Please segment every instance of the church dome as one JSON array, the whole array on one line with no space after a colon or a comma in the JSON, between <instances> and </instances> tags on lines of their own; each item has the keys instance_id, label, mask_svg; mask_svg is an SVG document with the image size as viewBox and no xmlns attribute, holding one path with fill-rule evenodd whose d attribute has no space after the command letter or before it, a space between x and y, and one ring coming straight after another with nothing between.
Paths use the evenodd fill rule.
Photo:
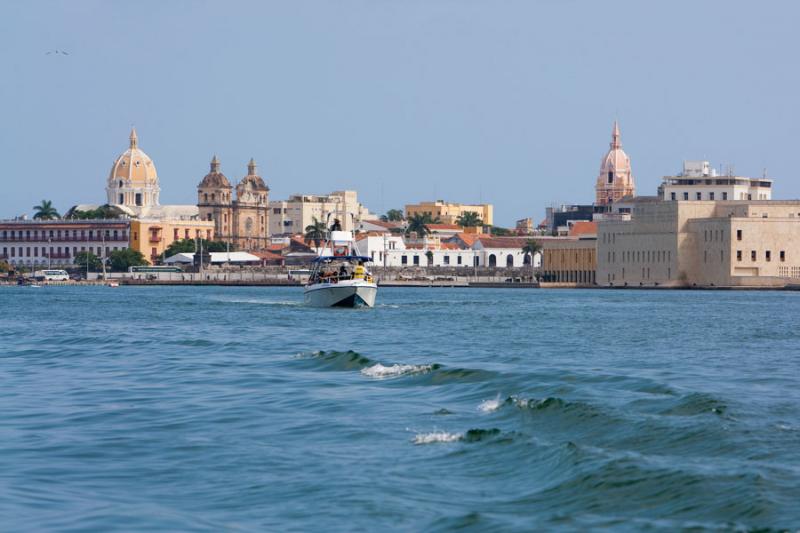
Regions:
<instances>
[{"instance_id":1,"label":"church dome","mask_svg":"<svg viewBox=\"0 0 800 533\"><path fill-rule=\"evenodd\" d=\"M232 187L228 179L220 170L220 162L215 154L210 164L210 171L203 179L197 188L220 188L231 189Z\"/></svg>"},{"instance_id":2,"label":"church dome","mask_svg":"<svg viewBox=\"0 0 800 533\"><path fill-rule=\"evenodd\" d=\"M124 152L117 158L112 166L108 179L109 186L113 186L121 182L123 186L131 187L142 186L158 186L158 175L154 164L151 158L144 152L138 148L138 138L135 129L132 129L130 136L130 142L129 149Z\"/></svg>"}]
</instances>

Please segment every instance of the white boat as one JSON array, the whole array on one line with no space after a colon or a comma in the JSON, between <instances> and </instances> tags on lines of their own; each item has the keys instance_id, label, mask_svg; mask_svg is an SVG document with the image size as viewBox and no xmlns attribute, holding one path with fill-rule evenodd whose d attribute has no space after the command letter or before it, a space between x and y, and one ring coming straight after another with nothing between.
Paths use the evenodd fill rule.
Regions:
<instances>
[{"instance_id":1,"label":"white boat","mask_svg":"<svg viewBox=\"0 0 800 533\"><path fill-rule=\"evenodd\" d=\"M369 257L360 256L355 253L353 236L351 232L339 231L330 231L330 237L316 260L304 292L305 304L316 307L374 307L378 288L377 284L365 264L371 261Z\"/></svg>"}]
</instances>

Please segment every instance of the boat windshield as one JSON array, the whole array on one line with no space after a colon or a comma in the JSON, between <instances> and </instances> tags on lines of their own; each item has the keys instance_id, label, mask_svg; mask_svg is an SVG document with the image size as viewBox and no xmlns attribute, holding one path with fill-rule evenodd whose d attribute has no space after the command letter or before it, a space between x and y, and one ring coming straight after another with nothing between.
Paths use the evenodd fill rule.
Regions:
<instances>
[{"instance_id":1,"label":"boat windshield","mask_svg":"<svg viewBox=\"0 0 800 533\"><path fill-rule=\"evenodd\" d=\"M345 258L318 258L321 259L327 259L316 263L309 279L309 284L330 283L334 284L344 280L364 280L372 283L372 275L364 264L362 258L351 257Z\"/></svg>"}]
</instances>

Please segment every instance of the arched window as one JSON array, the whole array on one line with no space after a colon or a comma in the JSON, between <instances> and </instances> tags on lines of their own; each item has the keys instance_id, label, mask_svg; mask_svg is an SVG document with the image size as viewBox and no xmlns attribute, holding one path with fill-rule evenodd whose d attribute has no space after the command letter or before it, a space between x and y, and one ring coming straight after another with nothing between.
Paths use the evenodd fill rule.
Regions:
<instances>
[{"instance_id":1,"label":"arched window","mask_svg":"<svg viewBox=\"0 0 800 533\"><path fill-rule=\"evenodd\" d=\"M494 254L490 254L489 259L489 267L496 267L497 265L497 260L495 255Z\"/></svg>"},{"instance_id":2,"label":"arched window","mask_svg":"<svg viewBox=\"0 0 800 533\"><path fill-rule=\"evenodd\" d=\"M613 183L613 173L614 172L610 171L608 173L608 183L611 184Z\"/></svg>"},{"instance_id":3,"label":"arched window","mask_svg":"<svg viewBox=\"0 0 800 533\"><path fill-rule=\"evenodd\" d=\"M208 194L206 193L204 193L204 202L208 203Z\"/></svg>"},{"instance_id":4,"label":"arched window","mask_svg":"<svg viewBox=\"0 0 800 533\"><path fill-rule=\"evenodd\" d=\"M119 182L119 187L122 188L123 186L123 182L121 179Z\"/></svg>"},{"instance_id":5,"label":"arched window","mask_svg":"<svg viewBox=\"0 0 800 533\"><path fill-rule=\"evenodd\" d=\"M119 204L124 204L124 198L123 194L119 194Z\"/></svg>"},{"instance_id":6,"label":"arched window","mask_svg":"<svg viewBox=\"0 0 800 533\"><path fill-rule=\"evenodd\" d=\"M212 193L211 196L212 203L213 202L215 201L215 193Z\"/></svg>"},{"instance_id":7,"label":"arched window","mask_svg":"<svg viewBox=\"0 0 800 533\"><path fill-rule=\"evenodd\" d=\"M526 254L524 257L523 262L524 265L530 265L531 263L531 256L530 254Z\"/></svg>"}]
</instances>

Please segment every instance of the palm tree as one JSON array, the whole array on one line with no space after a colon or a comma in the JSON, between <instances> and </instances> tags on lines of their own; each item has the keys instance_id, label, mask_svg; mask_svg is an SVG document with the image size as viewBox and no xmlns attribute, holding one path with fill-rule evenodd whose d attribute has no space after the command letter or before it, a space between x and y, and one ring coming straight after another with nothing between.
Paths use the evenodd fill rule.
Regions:
<instances>
[{"instance_id":1,"label":"palm tree","mask_svg":"<svg viewBox=\"0 0 800 533\"><path fill-rule=\"evenodd\" d=\"M473 227L482 226L483 222L477 212L465 212L460 215L456 220L457 224L463 227Z\"/></svg>"},{"instance_id":2,"label":"palm tree","mask_svg":"<svg viewBox=\"0 0 800 533\"><path fill-rule=\"evenodd\" d=\"M34 219L51 220L60 218L60 214L58 212L53 206L51 201L47 200L42 200L41 204L37 206L33 206L35 213L33 217Z\"/></svg>"},{"instance_id":3,"label":"palm tree","mask_svg":"<svg viewBox=\"0 0 800 533\"><path fill-rule=\"evenodd\" d=\"M427 266L432 266L433 264L434 255L432 251L428 249L425 253L427 260Z\"/></svg>"},{"instance_id":4,"label":"palm tree","mask_svg":"<svg viewBox=\"0 0 800 533\"><path fill-rule=\"evenodd\" d=\"M385 222L393 221L391 222L402 221L404 218L403 211L398 209L389 209L386 214L381 216L380 219Z\"/></svg>"},{"instance_id":5,"label":"palm tree","mask_svg":"<svg viewBox=\"0 0 800 533\"><path fill-rule=\"evenodd\" d=\"M306 244L313 242L318 249L322 241L326 238L327 232L327 228L325 223L320 221L315 217L312 217L312 224L306 226L304 237Z\"/></svg>"},{"instance_id":6,"label":"palm tree","mask_svg":"<svg viewBox=\"0 0 800 533\"><path fill-rule=\"evenodd\" d=\"M534 257L536 253L541 253L543 249L540 243L533 239L528 239L522 249L523 253L530 255L531 275L531 279L534 280Z\"/></svg>"},{"instance_id":7,"label":"palm tree","mask_svg":"<svg viewBox=\"0 0 800 533\"><path fill-rule=\"evenodd\" d=\"M420 239L432 232L427 225L432 224L440 223L439 217L432 219L428 213L421 214L415 213L408 218L406 230L406 235L415 232Z\"/></svg>"}]
</instances>

